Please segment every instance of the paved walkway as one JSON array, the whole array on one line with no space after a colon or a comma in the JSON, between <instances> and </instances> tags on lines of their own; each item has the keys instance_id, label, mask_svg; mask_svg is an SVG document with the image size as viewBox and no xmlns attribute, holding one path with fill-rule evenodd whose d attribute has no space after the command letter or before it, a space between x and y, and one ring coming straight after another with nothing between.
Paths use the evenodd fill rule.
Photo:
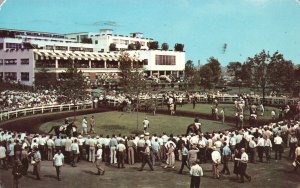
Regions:
<instances>
[{"instance_id":1,"label":"paved walkway","mask_svg":"<svg viewBox=\"0 0 300 188\"><path fill-rule=\"evenodd\" d=\"M38 181L32 174L32 166L30 166L28 175L21 178L21 182L22 188L54 188L58 187L87 188L99 187L118 188L142 188L179 187L189 187L190 179L186 168L184 175L177 174L181 163L177 160L175 169L165 169L161 166L154 166L155 171L150 171L149 167L146 165L143 172L137 171L141 164L136 164L132 166L126 165L124 169L119 169L114 166L105 166L106 170L104 177L96 175L96 169L93 163L83 161L78 163L77 167L72 167L66 164L62 169L62 181L57 181L55 169L52 165L52 161L42 161L42 166L41 170L42 176L42 180ZM226 187L235 188L244 187L248 188L253 187L258 188L262 187L271 188L300 188L300 171L296 175L292 170L291 161L284 158L282 161L278 161L272 160L271 163L266 163L248 164L248 172L252 177L252 181L241 184L234 174L228 176L226 175L219 180L212 178L212 167L210 163L201 165L204 171L204 177L201 178L201 187L213 187L222 188ZM11 169L7 171L3 169L0 169L0 188L10 188L12 184L12 180ZM230 170L233 171L233 163L230 161Z\"/></svg>"}]
</instances>

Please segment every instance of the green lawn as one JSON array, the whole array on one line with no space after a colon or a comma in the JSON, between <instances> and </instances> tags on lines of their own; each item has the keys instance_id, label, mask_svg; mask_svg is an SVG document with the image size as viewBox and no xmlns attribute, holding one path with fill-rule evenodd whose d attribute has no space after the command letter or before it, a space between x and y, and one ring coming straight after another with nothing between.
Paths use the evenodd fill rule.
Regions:
<instances>
[{"instance_id":1,"label":"green lawn","mask_svg":"<svg viewBox=\"0 0 300 188\"><path fill-rule=\"evenodd\" d=\"M209 104L198 103L195 108L194 110L192 104L184 104L181 108L178 104L176 110L179 111L186 111L203 113L207 114L211 114L211 104ZM225 116L234 116L236 111L235 110L234 104L219 104L218 107L220 113L221 108L224 108L225 114ZM260 116L260 112L258 113L259 115L258 119L271 119L271 113L272 109L275 109L276 114L278 115L279 110L277 108L273 107L264 107L265 109L264 116ZM249 110L245 110L245 116L248 117L249 115ZM164 108L166 108L165 106Z\"/></svg>"},{"instance_id":2,"label":"green lawn","mask_svg":"<svg viewBox=\"0 0 300 188\"><path fill-rule=\"evenodd\" d=\"M117 112L109 112L94 114L96 122L96 126L95 130L97 134L109 135L113 134L117 134L121 133L127 135L131 134L137 130L137 113L127 113ZM142 132L143 128L142 122L145 116L147 116L150 122L149 132L154 133L160 134L163 132L172 133L176 135L185 133L186 129L189 124L193 123L194 119L189 117L183 117L164 115L157 114L155 117L151 115L143 113L139 113L138 120L138 130ZM223 126L221 122L206 120L201 119L202 127L202 131L207 132L205 131L222 130L227 129L232 127L232 124L224 124ZM59 125L63 123L63 119L57 120L45 123L40 126L40 130L47 132L50 130L53 125ZM81 121L84 116L77 116L77 120L76 124L80 131L81 125ZM91 115L87 115L88 119L88 123L92 113Z\"/></svg>"}]
</instances>

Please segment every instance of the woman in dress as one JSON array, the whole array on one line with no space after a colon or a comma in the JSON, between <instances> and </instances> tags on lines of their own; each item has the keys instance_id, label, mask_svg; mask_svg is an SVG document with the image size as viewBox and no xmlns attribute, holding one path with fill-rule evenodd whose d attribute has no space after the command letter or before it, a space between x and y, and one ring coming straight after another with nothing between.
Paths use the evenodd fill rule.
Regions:
<instances>
[{"instance_id":1,"label":"woman in dress","mask_svg":"<svg viewBox=\"0 0 300 188\"><path fill-rule=\"evenodd\" d=\"M171 168L175 168L175 153L174 155L175 145L172 143L170 143L168 147L167 158L167 165L163 168L168 168L168 166L173 167Z\"/></svg>"}]
</instances>

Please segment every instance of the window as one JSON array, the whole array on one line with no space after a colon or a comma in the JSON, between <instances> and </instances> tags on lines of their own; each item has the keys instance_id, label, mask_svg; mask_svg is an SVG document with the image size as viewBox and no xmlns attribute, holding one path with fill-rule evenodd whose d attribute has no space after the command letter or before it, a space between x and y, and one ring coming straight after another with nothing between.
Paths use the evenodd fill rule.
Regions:
<instances>
[{"instance_id":1,"label":"window","mask_svg":"<svg viewBox=\"0 0 300 188\"><path fill-rule=\"evenodd\" d=\"M15 72L5 72L4 74L5 80L12 80L16 81L17 79L17 73Z\"/></svg>"},{"instance_id":2,"label":"window","mask_svg":"<svg viewBox=\"0 0 300 188\"><path fill-rule=\"evenodd\" d=\"M98 44L98 40L95 40L95 44Z\"/></svg>"},{"instance_id":3,"label":"window","mask_svg":"<svg viewBox=\"0 0 300 188\"><path fill-rule=\"evenodd\" d=\"M167 55L156 55L156 60L155 58L156 65L176 65L176 58L175 56Z\"/></svg>"},{"instance_id":4,"label":"window","mask_svg":"<svg viewBox=\"0 0 300 188\"><path fill-rule=\"evenodd\" d=\"M93 48L83 48L83 51L88 52L93 52Z\"/></svg>"},{"instance_id":5,"label":"window","mask_svg":"<svg viewBox=\"0 0 300 188\"><path fill-rule=\"evenodd\" d=\"M69 48L65 46L56 46L55 49L58 50L67 50Z\"/></svg>"},{"instance_id":6,"label":"window","mask_svg":"<svg viewBox=\"0 0 300 188\"><path fill-rule=\"evenodd\" d=\"M0 59L0 65L3 65L3 59Z\"/></svg>"},{"instance_id":7,"label":"window","mask_svg":"<svg viewBox=\"0 0 300 188\"><path fill-rule=\"evenodd\" d=\"M22 44L16 43L6 43L6 48L14 49L18 49L22 48Z\"/></svg>"},{"instance_id":8,"label":"window","mask_svg":"<svg viewBox=\"0 0 300 188\"><path fill-rule=\"evenodd\" d=\"M3 78L3 72L0 72L0 80L4 79Z\"/></svg>"},{"instance_id":9,"label":"window","mask_svg":"<svg viewBox=\"0 0 300 188\"><path fill-rule=\"evenodd\" d=\"M4 47L3 43L0 43L0 50L4 48Z\"/></svg>"},{"instance_id":10,"label":"window","mask_svg":"<svg viewBox=\"0 0 300 188\"><path fill-rule=\"evenodd\" d=\"M46 50L53 50L55 48L53 46L47 45L46 46Z\"/></svg>"},{"instance_id":11,"label":"window","mask_svg":"<svg viewBox=\"0 0 300 188\"><path fill-rule=\"evenodd\" d=\"M21 72L21 81L29 81L29 72Z\"/></svg>"},{"instance_id":12,"label":"window","mask_svg":"<svg viewBox=\"0 0 300 188\"><path fill-rule=\"evenodd\" d=\"M70 47L70 51L82 51L80 47Z\"/></svg>"},{"instance_id":13,"label":"window","mask_svg":"<svg viewBox=\"0 0 300 188\"><path fill-rule=\"evenodd\" d=\"M17 59L4 59L4 64L7 65L16 65L17 63Z\"/></svg>"},{"instance_id":14,"label":"window","mask_svg":"<svg viewBox=\"0 0 300 188\"><path fill-rule=\"evenodd\" d=\"M21 59L21 65L29 65L29 59Z\"/></svg>"}]
</instances>

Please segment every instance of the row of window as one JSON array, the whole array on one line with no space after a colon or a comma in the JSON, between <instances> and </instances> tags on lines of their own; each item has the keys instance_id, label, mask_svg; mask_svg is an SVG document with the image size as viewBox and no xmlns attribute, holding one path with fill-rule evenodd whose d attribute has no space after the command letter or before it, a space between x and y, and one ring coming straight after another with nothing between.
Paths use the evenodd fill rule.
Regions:
<instances>
[{"instance_id":1,"label":"row of window","mask_svg":"<svg viewBox=\"0 0 300 188\"><path fill-rule=\"evenodd\" d=\"M172 55L156 55L155 60L155 64L158 65L176 65L176 57Z\"/></svg>"},{"instance_id":2,"label":"row of window","mask_svg":"<svg viewBox=\"0 0 300 188\"><path fill-rule=\"evenodd\" d=\"M21 49L22 48L22 44L18 43L4 43L6 44L6 48L13 49Z\"/></svg>"},{"instance_id":3,"label":"row of window","mask_svg":"<svg viewBox=\"0 0 300 188\"><path fill-rule=\"evenodd\" d=\"M0 65L17 65L17 59L0 59ZM20 59L20 64L23 65L29 65L29 59L27 58L23 59Z\"/></svg>"},{"instance_id":4,"label":"row of window","mask_svg":"<svg viewBox=\"0 0 300 188\"><path fill-rule=\"evenodd\" d=\"M17 81L17 72L0 72L0 79L8 80L13 81ZM21 81L29 81L29 72L22 72L20 73L21 79Z\"/></svg>"}]
</instances>

